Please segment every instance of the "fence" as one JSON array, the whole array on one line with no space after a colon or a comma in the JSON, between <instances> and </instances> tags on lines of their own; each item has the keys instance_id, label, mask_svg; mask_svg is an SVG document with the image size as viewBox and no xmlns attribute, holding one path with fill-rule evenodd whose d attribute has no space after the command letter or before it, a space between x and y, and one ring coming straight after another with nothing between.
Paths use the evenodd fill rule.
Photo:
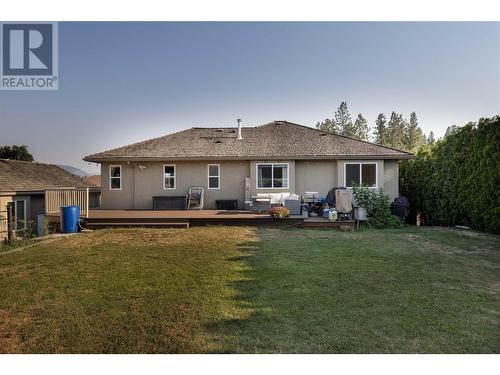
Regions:
<instances>
[{"instance_id":1,"label":"fence","mask_svg":"<svg viewBox=\"0 0 500 375\"><path fill-rule=\"evenodd\" d=\"M0 211L0 241L1 243L2 239L6 238L8 234L8 226L7 211Z\"/></svg>"},{"instance_id":2,"label":"fence","mask_svg":"<svg viewBox=\"0 0 500 375\"><path fill-rule=\"evenodd\" d=\"M47 214L60 212L60 207L63 206L76 205L80 207L80 215L83 217L88 217L89 213L89 188L61 188L59 189L49 189L45 190L45 211Z\"/></svg>"}]
</instances>

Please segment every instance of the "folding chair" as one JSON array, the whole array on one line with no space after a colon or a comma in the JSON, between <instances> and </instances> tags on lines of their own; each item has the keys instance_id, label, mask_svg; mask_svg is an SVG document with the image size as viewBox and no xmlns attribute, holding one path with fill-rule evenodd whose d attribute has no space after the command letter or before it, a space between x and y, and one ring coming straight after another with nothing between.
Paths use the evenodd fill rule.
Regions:
<instances>
[{"instance_id":1,"label":"folding chair","mask_svg":"<svg viewBox=\"0 0 500 375\"><path fill-rule=\"evenodd\" d=\"M204 188L201 186L192 186L189 188L188 199L188 210L193 209L197 209L201 210L203 209L204 197Z\"/></svg>"}]
</instances>

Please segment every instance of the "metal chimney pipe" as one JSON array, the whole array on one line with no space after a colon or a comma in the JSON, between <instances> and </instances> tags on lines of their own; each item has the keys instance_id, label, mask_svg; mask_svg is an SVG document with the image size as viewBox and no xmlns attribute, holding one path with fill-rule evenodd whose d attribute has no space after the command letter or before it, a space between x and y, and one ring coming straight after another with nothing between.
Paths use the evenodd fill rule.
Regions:
<instances>
[{"instance_id":1,"label":"metal chimney pipe","mask_svg":"<svg viewBox=\"0 0 500 375\"><path fill-rule=\"evenodd\" d=\"M242 119L237 119L238 127L238 134L237 139L239 140L243 139L242 136L242 132L241 125Z\"/></svg>"}]
</instances>

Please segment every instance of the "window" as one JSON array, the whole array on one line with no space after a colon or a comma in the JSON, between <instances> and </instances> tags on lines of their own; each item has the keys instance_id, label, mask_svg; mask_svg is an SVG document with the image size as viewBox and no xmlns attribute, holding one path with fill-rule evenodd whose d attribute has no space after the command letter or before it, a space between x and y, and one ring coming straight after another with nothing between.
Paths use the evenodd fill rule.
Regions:
<instances>
[{"instance_id":1,"label":"window","mask_svg":"<svg viewBox=\"0 0 500 375\"><path fill-rule=\"evenodd\" d=\"M26 200L17 200L15 201L8 202L7 207L7 213L9 216L10 212L9 207L12 207L12 212L14 216L13 220L14 224L14 230L21 231L26 229ZM10 221L8 218L8 224Z\"/></svg>"},{"instance_id":2,"label":"window","mask_svg":"<svg viewBox=\"0 0 500 375\"><path fill-rule=\"evenodd\" d=\"M120 165L110 165L110 190L121 190L122 186L122 169Z\"/></svg>"},{"instance_id":3,"label":"window","mask_svg":"<svg viewBox=\"0 0 500 375\"><path fill-rule=\"evenodd\" d=\"M208 189L219 189L220 187L220 165L218 164L209 164L208 167Z\"/></svg>"},{"instance_id":4,"label":"window","mask_svg":"<svg viewBox=\"0 0 500 375\"><path fill-rule=\"evenodd\" d=\"M19 201L15 201L16 207L15 211L16 219L15 217L16 225L16 230L24 230L26 227L26 201L22 200L17 200Z\"/></svg>"},{"instance_id":5,"label":"window","mask_svg":"<svg viewBox=\"0 0 500 375\"><path fill-rule=\"evenodd\" d=\"M259 188L272 188L272 165L258 165L257 167L258 171L258 175L257 186Z\"/></svg>"},{"instance_id":6,"label":"window","mask_svg":"<svg viewBox=\"0 0 500 375\"><path fill-rule=\"evenodd\" d=\"M377 163L345 163L344 175L345 177L344 182L344 186L348 187L352 187L355 185L362 185L370 187L377 187Z\"/></svg>"},{"instance_id":7,"label":"window","mask_svg":"<svg viewBox=\"0 0 500 375\"><path fill-rule=\"evenodd\" d=\"M270 188L268 189L288 188L288 164L276 164L272 163L270 164L257 164L257 188L261 189Z\"/></svg>"},{"instance_id":8,"label":"window","mask_svg":"<svg viewBox=\"0 0 500 375\"><path fill-rule=\"evenodd\" d=\"M176 189L176 166L174 165L164 165L164 189Z\"/></svg>"}]
</instances>

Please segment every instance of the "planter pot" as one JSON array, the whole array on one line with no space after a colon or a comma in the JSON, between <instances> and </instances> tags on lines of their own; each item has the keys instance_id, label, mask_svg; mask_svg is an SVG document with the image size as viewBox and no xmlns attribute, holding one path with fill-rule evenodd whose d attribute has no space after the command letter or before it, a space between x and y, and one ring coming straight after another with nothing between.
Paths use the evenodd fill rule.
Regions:
<instances>
[{"instance_id":1,"label":"planter pot","mask_svg":"<svg viewBox=\"0 0 500 375\"><path fill-rule=\"evenodd\" d=\"M355 220L365 221L368 220L367 209L364 207L355 207L354 210L354 215L353 215Z\"/></svg>"}]
</instances>

